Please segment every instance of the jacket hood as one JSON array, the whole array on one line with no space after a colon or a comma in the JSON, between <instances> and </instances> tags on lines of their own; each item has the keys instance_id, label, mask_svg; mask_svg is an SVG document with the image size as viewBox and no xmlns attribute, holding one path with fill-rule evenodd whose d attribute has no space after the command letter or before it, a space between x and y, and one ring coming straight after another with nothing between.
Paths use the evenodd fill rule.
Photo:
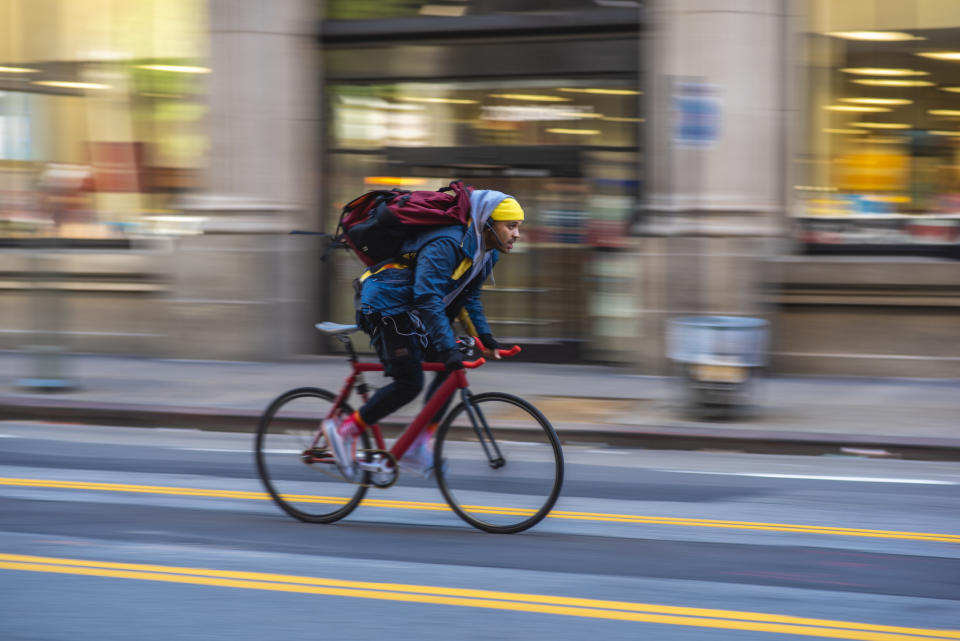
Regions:
<instances>
[{"instance_id":1,"label":"jacket hood","mask_svg":"<svg viewBox=\"0 0 960 641\"><path fill-rule=\"evenodd\" d=\"M476 241L476 248L473 255L474 265L482 261L484 250L483 231L493 211L504 199L513 197L505 193L493 190L475 190L470 194L471 212L471 225L470 229Z\"/></svg>"},{"instance_id":2,"label":"jacket hood","mask_svg":"<svg viewBox=\"0 0 960 641\"><path fill-rule=\"evenodd\" d=\"M505 199L514 197L496 190L475 190L470 194L471 215L476 228L482 232L483 226L489 219L493 211Z\"/></svg>"},{"instance_id":3,"label":"jacket hood","mask_svg":"<svg viewBox=\"0 0 960 641\"><path fill-rule=\"evenodd\" d=\"M493 190L475 190L470 193L471 215L471 222L466 233L473 241L472 264L467 277L462 279L462 284L458 289L446 295L443 300L445 304L449 304L456 296L483 268L486 262L492 259L493 251L487 252L484 247L483 236L483 230L493 211L504 199L513 197L504 193ZM465 242L464 249L468 248Z\"/></svg>"}]
</instances>

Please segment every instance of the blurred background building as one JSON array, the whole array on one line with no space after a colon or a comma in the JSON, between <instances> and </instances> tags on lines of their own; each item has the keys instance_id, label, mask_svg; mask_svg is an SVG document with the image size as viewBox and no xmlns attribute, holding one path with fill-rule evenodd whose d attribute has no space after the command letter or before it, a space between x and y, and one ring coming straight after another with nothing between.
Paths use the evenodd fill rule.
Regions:
<instances>
[{"instance_id":1,"label":"blurred background building","mask_svg":"<svg viewBox=\"0 0 960 641\"><path fill-rule=\"evenodd\" d=\"M341 205L363 191L376 188L436 189L455 178L515 195L528 212L521 245L500 267L484 301L496 335L524 344L528 357L552 361L621 363L634 372L667 374L666 319L687 314L730 314L766 317L773 329L771 366L775 372L931 376L960 376L960 3L949 0L444 0L138 0L0 0L0 281L0 349L51 346L67 350L197 358L268 359L331 351L312 331L315 320L352 321L352 281L360 264L344 252L320 261L324 242L317 236L289 235L291 229L334 231Z\"/></svg>"}]
</instances>

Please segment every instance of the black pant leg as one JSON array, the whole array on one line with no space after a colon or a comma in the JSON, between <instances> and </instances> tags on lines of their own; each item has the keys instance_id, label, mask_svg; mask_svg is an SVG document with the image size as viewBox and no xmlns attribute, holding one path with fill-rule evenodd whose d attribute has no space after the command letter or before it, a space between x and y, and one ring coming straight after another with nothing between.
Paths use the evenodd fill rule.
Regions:
<instances>
[{"instance_id":1,"label":"black pant leg","mask_svg":"<svg viewBox=\"0 0 960 641\"><path fill-rule=\"evenodd\" d=\"M394 380L375 392L368 402L359 410L360 418L368 425L379 421L415 399L423 388L424 377L421 365L423 355L420 336L406 315L376 319L376 325L370 327L372 331L371 341L385 369L385 374Z\"/></svg>"},{"instance_id":2,"label":"black pant leg","mask_svg":"<svg viewBox=\"0 0 960 641\"><path fill-rule=\"evenodd\" d=\"M444 382L449 378L450 371L441 371L436 373L425 395L424 404L428 402ZM437 423L442 419L454 397L451 395L432 417L431 422Z\"/></svg>"}]
</instances>

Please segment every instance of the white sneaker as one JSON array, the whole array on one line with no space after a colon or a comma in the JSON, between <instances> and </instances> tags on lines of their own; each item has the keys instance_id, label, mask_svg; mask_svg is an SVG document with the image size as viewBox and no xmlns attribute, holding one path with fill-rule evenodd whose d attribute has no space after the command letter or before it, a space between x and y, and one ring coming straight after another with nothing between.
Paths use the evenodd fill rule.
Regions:
<instances>
[{"instance_id":1,"label":"white sneaker","mask_svg":"<svg viewBox=\"0 0 960 641\"><path fill-rule=\"evenodd\" d=\"M353 456L353 447L356 436L345 437L340 434L338 428L342 421L331 419L325 419L321 425L329 447L333 454L340 472L346 480L353 481L357 470L357 466Z\"/></svg>"},{"instance_id":2,"label":"white sneaker","mask_svg":"<svg viewBox=\"0 0 960 641\"><path fill-rule=\"evenodd\" d=\"M433 473L433 452L424 443L424 445L413 448L404 455L398 462L401 470L419 477L427 479L431 477Z\"/></svg>"},{"instance_id":3,"label":"white sneaker","mask_svg":"<svg viewBox=\"0 0 960 641\"><path fill-rule=\"evenodd\" d=\"M398 462L400 469L406 472L425 479L431 478L435 474L434 459L434 453L428 442L424 442L408 451ZM446 471L446 459L442 463L442 469Z\"/></svg>"}]
</instances>

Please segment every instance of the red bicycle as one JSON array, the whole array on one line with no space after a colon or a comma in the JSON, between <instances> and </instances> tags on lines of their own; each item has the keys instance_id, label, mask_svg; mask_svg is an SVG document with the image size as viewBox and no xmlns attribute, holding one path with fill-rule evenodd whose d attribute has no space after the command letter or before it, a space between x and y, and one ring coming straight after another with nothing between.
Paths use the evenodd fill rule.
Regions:
<instances>
[{"instance_id":1,"label":"red bicycle","mask_svg":"<svg viewBox=\"0 0 960 641\"><path fill-rule=\"evenodd\" d=\"M439 489L452 510L470 525L491 533L517 533L540 522L552 510L561 490L565 468L560 442L552 425L532 404L516 396L497 392L474 394L469 390L466 369L454 371L388 448L379 425L372 425L357 438L358 481L348 481L340 474L321 428L321 420L354 411L347 401L355 390L365 403L371 391L363 373L383 371L383 364L359 361L350 336L358 327L327 322L316 325L319 331L344 343L351 370L338 394L316 387L302 387L285 392L271 403L259 421L255 447L258 472L270 497L288 514L305 522L330 523L346 517L359 505L370 487L385 489L394 485L400 473L397 462L457 389L462 400L446 414L435 433L434 468ZM437 509L435 504L418 501L380 502L383 506ZM442 371L442 363L422 363L424 371ZM468 370L485 364L484 358L463 363ZM510 350L498 350L501 356L512 356L521 350L516 346Z\"/></svg>"}]
</instances>

